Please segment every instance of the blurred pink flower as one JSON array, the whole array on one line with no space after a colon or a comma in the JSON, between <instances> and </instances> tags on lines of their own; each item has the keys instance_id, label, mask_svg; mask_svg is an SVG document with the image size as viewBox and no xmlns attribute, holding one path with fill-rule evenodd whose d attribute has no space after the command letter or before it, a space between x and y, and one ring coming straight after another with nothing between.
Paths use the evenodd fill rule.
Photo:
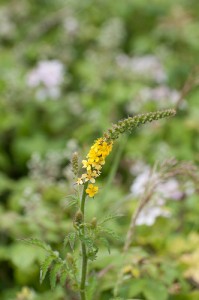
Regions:
<instances>
[{"instance_id":1,"label":"blurred pink flower","mask_svg":"<svg viewBox=\"0 0 199 300\"><path fill-rule=\"evenodd\" d=\"M62 63L60 61L56 60L48 60L50 61L45 60L47 61L40 61L36 67L27 75L27 83L29 87L34 88L40 88L37 92L37 98L41 100L46 98L47 97L54 98L58 98L60 94L60 85L62 84L64 77L64 67Z\"/></svg>"},{"instance_id":2,"label":"blurred pink flower","mask_svg":"<svg viewBox=\"0 0 199 300\"><path fill-rule=\"evenodd\" d=\"M171 213L165 209L161 208L163 207L152 206L150 207L145 207L141 212L138 217L136 221L136 225L144 225L151 226L155 223L156 219L157 218L161 216L164 217L170 217Z\"/></svg>"},{"instance_id":3,"label":"blurred pink flower","mask_svg":"<svg viewBox=\"0 0 199 300\"><path fill-rule=\"evenodd\" d=\"M185 191L182 189L177 179L173 177L167 178L164 180L162 180L161 176L158 172L152 171L152 169L148 166L143 163L142 172L138 173L136 167L137 163L135 163L135 166L131 168L131 173L137 175L133 183L130 188L132 194L137 198L142 198L144 194L149 188L153 187L151 191L152 191L151 199L144 207L141 211L137 219L136 224L138 225L142 225L144 224L149 226L153 225L157 217L161 216L164 217L170 217L171 214L164 206L167 200L180 200L184 196L184 192L192 191L190 184ZM137 164L140 165L140 160Z\"/></svg>"}]
</instances>

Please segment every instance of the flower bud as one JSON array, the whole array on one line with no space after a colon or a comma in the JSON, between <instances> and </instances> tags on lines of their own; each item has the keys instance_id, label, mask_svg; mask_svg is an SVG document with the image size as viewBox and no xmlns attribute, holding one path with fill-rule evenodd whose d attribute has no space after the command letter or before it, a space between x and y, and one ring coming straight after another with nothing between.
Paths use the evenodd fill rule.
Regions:
<instances>
[{"instance_id":1,"label":"flower bud","mask_svg":"<svg viewBox=\"0 0 199 300\"><path fill-rule=\"evenodd\" d=\"M94 229L97 227L97 220L95 216L91 221L91 228Z\"/></svg>"},{"instance_id":2,"label":"flower bud","mask_svg":"<svg viewBox=\"0 0 199 300\"><path fill-rule=\"evenodd\" d=\"M72 156L71 162L72 166L72 171L75 176L78 176L78 171L79 167L78 160L78 153L76 152L74 152Z\"/></svg>"},{"instance_id":3,"label":"flower bud","mask_svg":"<svg viewBox=\"0 0 199 300\"><path fill-rule=\"evenodd\" d=\"M67 255L67 261L72 264L74 261L73 257L71 253L67 253L66 257Z\"/></svg>"},{"instance_id":4,"label":"flower bud","mask_svg":"<svg viewBox=\"0 0 199 300\"><path fill-rule=\"evenodd\" d=\"M79 210L78 210L75 215L74 222L76 225L80 225L83 221L83 215L81 211Z\"/></svg>"},{"instance_id":5,"label":"flower bud","mask_svg":"<svg viewBox=\"0 0 199 300\"><path fill-rule=\"evenodd\" d=\"M108 132L104 134L104 138L108 141L117 139L121 133L128 131L130 132L137 127L148 122L152 122L153 120L157 120L163 118L170 117L174 116L176 112L175 111L174 109L167 109L169 110L165 110L147 113L145 114L141 114L133 117L129 117L126 119L120 121L116 124L113 124L111 128L107 130L109 131Z\"/></svg>"}]
</instances>

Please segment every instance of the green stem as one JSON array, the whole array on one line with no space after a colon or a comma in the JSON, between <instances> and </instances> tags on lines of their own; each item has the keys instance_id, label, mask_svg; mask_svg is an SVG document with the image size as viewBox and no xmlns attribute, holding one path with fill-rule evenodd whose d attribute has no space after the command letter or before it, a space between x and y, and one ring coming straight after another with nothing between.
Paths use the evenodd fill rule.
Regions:
<instances>
[{"instance_id":1,"label":"green stem","mask_svg":"<svg viewBox=\"0 0 199 300\"><path fill-rule=\"evenodd\" d=\"M81 300L86 300L85 287L87 272L87 255L86 246L84 241L81 241L82 257L82 264L81 275L80 292ZM82 195L81 204L81 211L83 215L83 223L84 221L84 217L85 205L86 193L86 189L88 184L85 184L84 187ZM84 237L84 228L83 226L82 233Z\"/></svg>"},{"instance_id":2,"label":"green stem","mask_svg":"<svg viewBox=\"0 0 199 300\"><path fill-rule=\"evenodd\" d=\"M121 140L118 147L114 160L112 167L107 180L106 186L104 188L103 195L106 194L110 187L115 177L119 164L119 163L121 159L122 154L126 146L126 144L128 137L129 136L125 135L121 137Z\"/></svg>"}]
</instances>

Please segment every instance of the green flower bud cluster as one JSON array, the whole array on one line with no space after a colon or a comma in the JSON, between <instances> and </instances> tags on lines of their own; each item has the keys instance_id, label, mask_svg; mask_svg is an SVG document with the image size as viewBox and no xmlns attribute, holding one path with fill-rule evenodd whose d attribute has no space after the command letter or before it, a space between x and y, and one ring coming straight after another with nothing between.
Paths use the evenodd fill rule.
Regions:
<instances>
[{"instance_id":1,"label":"green flower bud cluster","mask_svg":"<svg viewBox=\"0 0 199 300\"><path fill-rule=\"evenodd\" d=\"M76 277L77 271L76 261L72 254L71 253L67 253L66 257L68 265L71 270L72 276L75 277ZM78 286L77 282L71 282L72 284L73 289L79 288L78 287Z\"/></svg>"},{"instance_id":2,"label":"green flower bud cluster","mask_svg":"<svg viewBox=\"0 0 199 300\"><path fill-rule=\"evenodd\" d=\"M120 120L117 124L113 124L111 129L109 129L107 133L104 134L104 138L105 138L107 142L111 140L114 140L118 138L120 134L124 133L125 132L130 132L134 129L145 123L154 121L162 118L174 116L177 112L173 109L167 109L169 110L164 110L160 111L152 112L147 113L138 115L133 117L129 117L123 120Z\"/></svg>"},{"instance_id":3,"label":"green flower bud cluster","mask_svg":"<svg viewBox=\"0 0 199 300\"><path fill-rule=\"evenodd\" d=\"M95 216L91 221L91 228L94 229L97 227L97 219Z\"/></svg>"},{"instance_id":4,"label":"green flower bud cluster","mask_svg":"<svg viewBox=\"0 0 199 300\"><path fill-rule=\"evenodd\" d=\"M71 163L72 167L72 171L75 176L78 176L79 167L78 160L78 153L76 152L74 152L72 156Z\"/></svg>"},{"instance_id":5,"label":"green flower bud cluster","mask_svg":"<svg viewBox=\"0 0 199 300\"><path fill-rule=\"evenodd\" d=\"M71 253L67 253L67 261L71 264L75 263L74 262L74 259Z\"/></svg>"},{"instance_id":6,"label":"green flower bud cluster","mask_svg":"<svg viewBox=\"0 0 199 300\"><path fill-rule=\"evenodd\" d=\"M82 210L78 210L75 215L74 221L75 225L80 226L78 225L82 224L83 220L83 215L81 211Z\"/></svg>"}]
</instances>

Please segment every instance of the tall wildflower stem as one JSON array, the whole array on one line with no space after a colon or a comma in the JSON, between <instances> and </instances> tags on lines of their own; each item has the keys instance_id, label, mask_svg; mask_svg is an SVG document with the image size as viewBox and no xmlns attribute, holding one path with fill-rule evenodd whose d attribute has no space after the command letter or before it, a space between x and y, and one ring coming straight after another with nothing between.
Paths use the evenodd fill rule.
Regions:
<instances>
[{"instance_id":1,"label":"tall wildflower stem","mask_svg":"<svg viewBox=\"0 0 199 300\"><path fill-rule=\"evenodd\" d=\"M106 158L109 154L116 139L118 139L120 135L125 133L130 132L141 125L156 120L167 117L174 116L175 114L175 110L171 109L143 114L141 114L133 117L129 117L114 124L112 126L108 131L104 133L103 137L97 139L91 147L86 157L86 159L82 160L83 169L85 169L84 173L77 179L76 183L83 186L83 189L80 207L82 218L81 222L83 223L81 229L81 234L80 238L82 254L82 264L81 273L80 292L81 300L86 300L86 293L85 289L87 273L87 266L88 260L87 249L85 241L85 233L87 233L85 230L85 225L84 221L85 217L85 202L87 194L92 199L98 192L98 186L94 185L96 180L101 174L102 167L105 163ZM126 136L122 142L122 144L117 153L115 164L113 164L113 168L108 181L107 188L108 189L110 184L114 178L125 143ZM76 165L76 158L74 157L75 160L73 164L75 173L77 168ZM125 247L129 247L128 243ZM116 295L117 293L117 287L116 290Z\"/></svg>"},{"instance_id":2,"label":"tall wildflower stem","mask_svg":"<svg viewBox=\"0 0 199 300\"><path fill-rule=\"evenodd\" d=\"M122 136L120 143L115 156L111 170L108 177L106 185L104 189L104 195L109 188L110 188L111 184L113 181L117 171L122 154L126 145L127 139L128 138L127 135L123 135L125 136Z\"/></svg>"},{"instance_id":3,"label":"tall wildflower stem","mask_svg":"<svg viewBox=\"0 0 199 300\"><path fill-rule=\"evenodd\" d=\"M85 286L87 273L87 253L86 246L84 240L81 241L82 257L82 264L81 275L80 292L81 300L86 300ZM82 220L84 224L85 212L85 203L86 195L87 197L86 190L88 185L87 182L84 186L82 195L81 204L81 211L83 216ZM84 225L82 229L82 234L84 238Z\"/></svg>"}]
</instances>

